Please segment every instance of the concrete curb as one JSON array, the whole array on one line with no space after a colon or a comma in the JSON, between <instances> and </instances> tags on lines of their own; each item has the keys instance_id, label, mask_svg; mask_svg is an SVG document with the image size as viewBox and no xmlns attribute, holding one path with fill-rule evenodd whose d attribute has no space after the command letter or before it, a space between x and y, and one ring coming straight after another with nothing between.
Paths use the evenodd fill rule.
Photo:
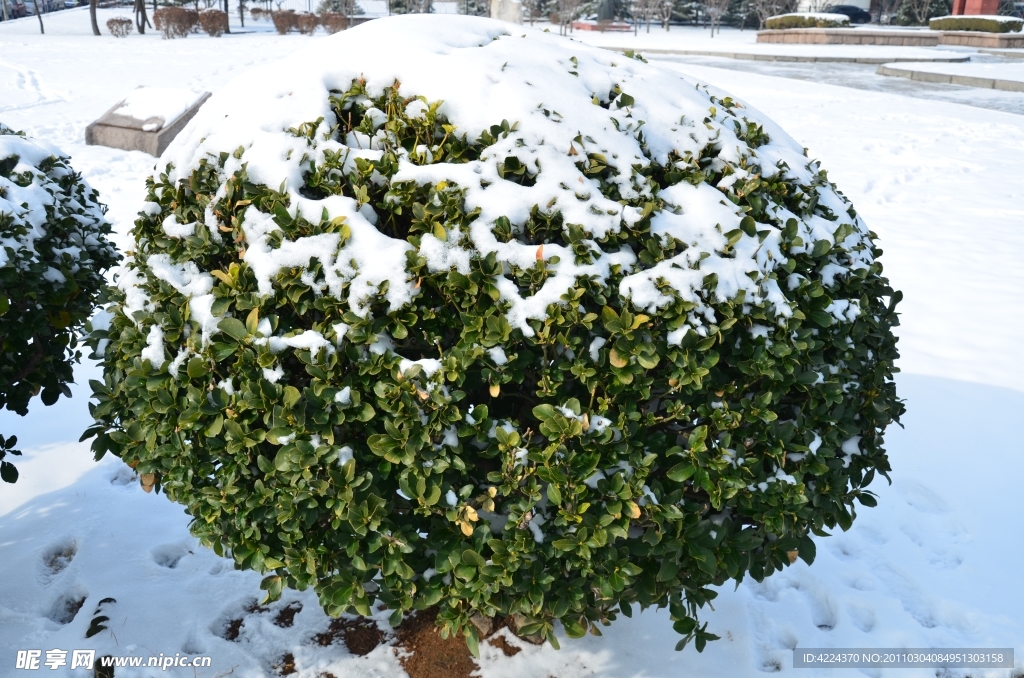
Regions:
<instances>
[{"instance_id":1,"label":"concrete curb","mask_svg":"<svg viewBox=\"0 0 1024 678\"><path fill-rule=\"evenodd\" d=\"M902 62L966 62L970 60L970 56L941 57L888 58L870 57L841 57L756 54L736 52L721 52L705 50L642 49L644 50L632 50L644 54L681 55L698 56L709 56L743 60L788 62L809 63L846 63L879 64ZM634 48L614 47L605 47L605 49L618 52L624 52Z\"/></svg>"},{"instance_id":2,"label":"concrete curb","mask_svg":"<svg viewBox=\"0 0 1024 678\"><path fill-rule=\"evenodd\" d=\"M881 75L895 77L901 77L917 81L944 84L951 84L971 87L992 89L1016 92L1024 92L1024 82L1018 81L949 74L890 67L882 64L876 71Z\"/></svg>"},{"instance_id":3,"label":"concrete curb","mask_svg":"<svg viewBox=\"0 0 1024 678\"><path fill-rule=\"evenodd\" d=\"M1024 50L1015 51L991 49L979 49L979 52L983 53L1012 58L1024 58Z\"/></svg>"}]
</instances>

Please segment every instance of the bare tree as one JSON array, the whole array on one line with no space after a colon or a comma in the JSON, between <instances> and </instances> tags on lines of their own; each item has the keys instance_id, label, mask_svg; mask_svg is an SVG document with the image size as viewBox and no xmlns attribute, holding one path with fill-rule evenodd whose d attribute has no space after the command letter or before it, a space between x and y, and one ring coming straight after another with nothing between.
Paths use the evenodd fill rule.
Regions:
<instances>
[{"instance_id":1,"label":"bare tree","mask_svg":"<svg viewBox=\"0 0 1024 678\"><path fill-rule=\"evenodd\" d=\"M646 23L648 34L650 31L650 23L651 15L656 11L659 0L632 0L630 4L630 10L633 18L634 32L637 35L639 23Z\"/></svg>"},{"instance_id":2,"label":"bare tree","mask_svg":"<svg viewBox=\"0 0 1024 678\"><path fill-rule=\"evenodd\" d=\"M710 21L711 36L714 38L716 26L720 35L722 17L728 9L729 4L729 0L705 0L704 3L706 12Z\"/></svg>"},{"instance_id":3,"label":"bare tree","mask_svg":"<svg viewBox=\"0 0 1024 678\"><path fill-rule=\"evenodd\" d=\"M560 34L565 35L571 30L571 26L582 3L582 0L557 0L557 13L559 18Z\"/></svg>"},{"instance_id":4,"label":"bare tree","mask_svg":"<svg viewBox=\"0 0 1024 678\"><path fill-rule=\"evenodd\" d=\"M99 36L102 35L98 26L96 11L97 7L97 0L89 0L89 10L92 30L95 36Z\"/></svg>"},{"instance_id":5,"label":"bare tree","mask_svg":"<svg viewBox=\"0 0 1024 678\"><path fill-rule=\"evenodd\" d=\"M39 5L40 5L41 0L33 0L33 4L35 9L35 13L39 22L40 30L41 34L45 34L43 22L41 16L40 9Z\"/></svg>"},{"instance_id":6,"label":"bare tree","mask_svg":"<svg viewBox=\"0 0 1024 678\"><path fill-rule=\"evenodd\" d=\"M674 12L675 8L674 0L660 0L657 9L659 18L666 32L670 30L670 21Z\"/></svg>"},{"instance_id":7,"label":"bare tree","mask_svg":"<svg viewBox=\"0 0 1024 678\"><path fill-rule=\"evenodd\" d=\"M530 25L534 25L534 20L539 4L539 0L522 0L521 3L523 10L528 14Z\"/></svg>"},{"instance_id":8,"label":"bare tree","mask_svg":"<svg viewBox=\"0 0 1024 678\"><path fill-rule=\"evenodd\" d=\"M759 30L763 30L766 19L781 14L796 11L799 0L748 0L748 12L753 12L757 16L759 24Z\"/></svg>"},{"instance_id":9,"label":"bare tree","mask_svg":"<svg viewBox=\"0 0 1024 678\"><path fill-rule=\"evenodd\" d=\"M906 7L910 16L917 25L924 25L928 23L932 0L903 0L902 7Z\"/></svg>"},{"instance_id":10,"label":"bare tree","mask_svg":"<svg viewBox=\"0 0 1024 678\"><path fill-rule=\"evenodd\" d=\"M151 26L147 14L146 5L145 0L135 0L134 7L136 27L140 35L145 34L145 29L147 25Z\"/></svg>"}]
</instances>

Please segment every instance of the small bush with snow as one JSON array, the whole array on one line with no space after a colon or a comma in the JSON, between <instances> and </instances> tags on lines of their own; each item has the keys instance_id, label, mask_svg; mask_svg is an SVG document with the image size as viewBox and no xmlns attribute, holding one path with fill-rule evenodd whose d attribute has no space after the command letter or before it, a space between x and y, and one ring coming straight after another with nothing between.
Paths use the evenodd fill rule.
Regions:
<instances>
[{"instance_id":1,"label":"small bush with snow","mask_svg":"<svg viewBox=\"0 0 1024 678\"><path fill-rule=\"evenodd\" d=\"M161 32L165 39L185 38L196 29L200 20L198 11L178 6L163 6L155 11L153 17L154 27Z\"/></svg>"},{"instance_id":2,"label":"small bush with snow","mask_svg":"<svg viewBox=\"0 0 1024 678\"><path fill-rule=\"evenodd\" d=\"M765 28L773 30L804 28L830 28L849 27L849 17L843 14L827 13L805 12L801 13L790 13L771 17L765 20Z\"/></svg>"},{"instance_id":3,"label":"small bush with snow","mask_svg":"<svg viewBox=\"0 0 1024 678\"><path fill-rule=\"evenodd\" d=\"M1002 33L1019 32L1024 30L1024 22L1021 18L1010 16L988 15L960 16L945 16L929 19L929 26L930 30L949 31L972 31L996 33Z\"/></svg>"},{"instance_id":4,"label":"small bush with snow","mask_svg":"<svg viewBox=\"0 0 1024 678\"><path fill-rule=\"evenodd\" d=\"M55 403L61 394L70 395L67 384L73 381L73 365L81 356L79 335L104 284L103 272L119 258L106 238L111 230L95 191L70 167L68 156L50 145L29 138L0 124L0 406L25 416L30 400L39 393L45 406ZM17 473L5 460L1 469L4 480L12 483Z\"/></svg>"},{"instance_id":5,"label":"small bush with snow","mask_svg":"<svg viewBox=\"0 0 1024 678\"><path fill-rule=\"evenodd\" d=\"M715 636L696 620L699 608L716 596L710 586L749 575L759 580L799 558L814 560L812 535L852 524L856 504L875 505L868 484L889 470L882 433L903 412L893 385L897 294L883 277L872 233L815 161L771 121L724 94L638 60L490 20L416 15L371 21L235 83L213 97L169 149L133 231L137 245L110 292L112 317L89 338L103 353L104 381L95 383L95 452L114 453L188 508L197 537L244 568L261 571L271 600L286 587L315 589L326 612L368 614L378 600L393 610L392 620L436 604L444 633L463 633L474 648L480 617L508 618L520 634L554 640L556 623L576 638L638 608L668 606L677 631L700 648Z\"/></svg>"},{"instance_id":6,"label":"small bush with snow","mask_svg":"<svg viewBox=\"0 0 1024 678\"><path fill-rule=\"evenodd\" d=\"M126 37L132 33L134 23L132 19L127 17L113 17L106 22L107 28L114 37L121 38Z\"/></svg>"},{"instance_id":7,"label":"small bush with snow","mask_svg":"<svg viewBox=\"0 0 1024 678\"><path fill-rule=\"evenodd\" d=\"M295 10L278 10L271 13L271 19L276 30L280 35L284 35L293 30L298 29L298 19Z\"/></svg>"},{"instance_id":8,"label":"small bush with snow","mask_svg":"<svg viewBox=\"0 0 1024 678\"><path fill-rule=\"evenodd\" d=\"M227 13L221 10L209 8L200 11L198 16L201 29L212 37L220 37L227 31L229 26Z\"/></svg>"}]
</instances>

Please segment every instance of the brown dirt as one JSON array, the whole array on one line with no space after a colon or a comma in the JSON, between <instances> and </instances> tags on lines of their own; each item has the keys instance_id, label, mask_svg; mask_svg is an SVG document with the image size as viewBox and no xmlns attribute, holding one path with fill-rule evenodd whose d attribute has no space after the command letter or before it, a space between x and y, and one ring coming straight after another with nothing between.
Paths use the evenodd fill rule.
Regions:
<instances>
[{"instance_id":1,"label":"brown dirt","mask_svg":"<svg viewBox=\"0 0 1024 678\"><path fill-rule=\"evenodd\" d=\"M229 620L224 630L222 637L230 641L237 641L244 618L241 617ZM244 607L244 611L250 614L263 613L268 612L270 608L260 606L255 598L251 602ZM288 626L292 625L289 622ZM293 619L295 613L292 616Z\"/></svg>"},{"instance_id":2,"label":"brown dirt","mask_svg":"<svg viewBox=\"0 0 1024 678\"><path fill-rule=\"evenodd\" d=\"M222 637L229 641L237 641L243 621L242 618L230 619L227 626L225 629Z\"/></svg>"},{"instance_id":3,"label":"brown dirt","mask_svg":"<svg viewBox=\"0 0 1024 678\"><path fill-rule=\"evenodd\" d=\"M396 630L398 639L398 648L405 650L406 655L399 659L410 678L470 678L472 673L478 669L462 636L442 639L435 625L436 608L418 613L406 619Z\"/></svg>"},{"instance_id":4,"label":"brown dirt","mask_svg":"<svg viewBox=\"0 0 1024 678\"><path fill-rule=\"evenodd\" d=\"M385 641L387 637L373 621L359 618L355 619L337 618L332 621L327 631L314 637L315 641L322 646L327 646L339 641L343 642L351 653L358 656L364 656L368 654Z\"/></svg>"},{"instance_id":5,"label":"brown dirt","mask_svg":"<svg viewBox=\"0 0 1024 678\"><path fill-rule=\"evenodd\" d=\"M285 629L293 626L296 614L302 610L302 605L297 602L292 602L280 610L273 620L274 624Z\"/></svg>"},{"instance_id":6,"label":"brown dirt","mask_svg":"<svg viewBox=\"0 0 1024 678\"><path fill-rule=\"evenodd\" d=\"M493 636L485 642L487 642L501 650L505 656L510 657L515 655L521 652L521 648L511 645L503 636Z\"/></svg>"},{"instance_id":7,"label":"brown dirt","mask_svg":"<svg viewBox=\"0 0 1024 678\"><path fill-rule=\"evenodd\" d=\"M294 656L292 653L288 653L283 656L278 664L273 668L276 668L279 675L286 676L297 672Z\"/></svg>"}]
</instances>

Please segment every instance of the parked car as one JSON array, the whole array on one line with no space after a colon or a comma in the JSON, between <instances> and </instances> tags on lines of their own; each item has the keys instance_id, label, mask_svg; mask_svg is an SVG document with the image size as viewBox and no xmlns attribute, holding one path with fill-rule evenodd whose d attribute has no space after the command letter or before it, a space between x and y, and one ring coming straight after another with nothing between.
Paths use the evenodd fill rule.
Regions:
<instances>
[{"instance_id":1,"label":"parked car","mask_svg":"<svg viewBox=\"0 0 1024 678\"><path fill-rule=\"evenodd\" d=\"M872 20L871 14L867 11L861 8L851 5L836 5L825 8L825 12L830 13L846 15L849 19L851 24L859 24L870 23Z\"/></svg>"},{"instance_id":2,"label":"parked car","mask_svg":"<svg viewBox=\"0 0 1024 678\"><path fill-rule=\"evenodd\" d=\"M25 5L19 0L7 0L6 4L7 6L7 15L8 19L12 19L21 18L27 16L27 10ZM0 18L3 17L2 9L0 9Z\"/></svg>"}]
</instances>

